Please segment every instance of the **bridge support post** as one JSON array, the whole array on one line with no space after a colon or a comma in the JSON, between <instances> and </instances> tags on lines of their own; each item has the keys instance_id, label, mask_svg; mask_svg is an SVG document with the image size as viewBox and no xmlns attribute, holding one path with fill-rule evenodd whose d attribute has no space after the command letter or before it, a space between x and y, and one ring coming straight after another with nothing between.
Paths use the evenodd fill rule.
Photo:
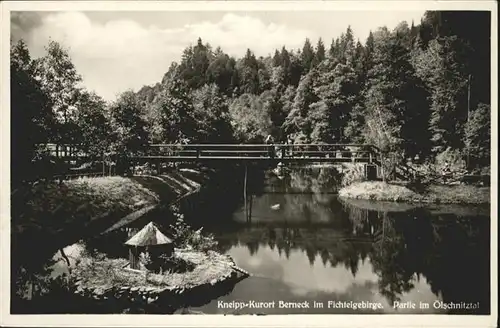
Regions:
<instances>
[{"instance_id":1,"label":"bridge support post","mask_svg":"<svg viewBox=\"0 0 500 328\"><path fill-rule=\"evenodd\" d=\"M373 164L365 163L364 166L365 179L369 181L373 181L376 180L378 173L377 175L377 170L378 170L377 166Z\"/></svg>"},{"instance_id":2,"label":"bridge support post","mask_svg":"<svg viewBox=\"0 0 500 328\"><path fill-rule=\"evenodd\" d=\"M247 222L248 220L248 210L247 191L247 180L248 170L248 166L249 165L245 164L244 175L244 190L243 192L244 198L245 216Z\"/></svg>"}]
</instances>

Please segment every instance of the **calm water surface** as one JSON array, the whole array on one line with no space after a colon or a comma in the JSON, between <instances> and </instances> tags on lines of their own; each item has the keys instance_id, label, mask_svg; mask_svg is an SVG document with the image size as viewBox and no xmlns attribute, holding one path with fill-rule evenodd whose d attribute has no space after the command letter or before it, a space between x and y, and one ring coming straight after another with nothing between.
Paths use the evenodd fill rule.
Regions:
<instances>
[{"instance_id":1,"label":"calm water surface","mask_svg":"<svg viewBox=\"0 0 500 328\"><path fill-rule=\"evenodd\" d=\"M490 221L488 208L450 207L415 208L402 204L384 204L361 201L343 201L333 194L325 194L317 184L297 176L285 182L270 178L263 193L252 198L251 218L247 220L243 206L234 213L230 224L207 228L215 233L222 251L232 256L239 266L250 272L252 276L237 284L231 293L195 309L207 313L265 313L269 314L306 313L489 313L490 288L489 284L490 242L489 237ZM221 302L276 301L275 308L233 310L220 307ZM363 302L380 303L383 308L375 311L370 309L328 308L328 301ZM284 309L277 306L279 300L295 302L319 302L324 304L324 308L296 309ZM447 310L434 306L445 302L471 302L475 309ZM394 302L417 304L415 309L393 309ZM429 309L420 309L420 302L429 304Z\"/></svg>"},{"instance_id":2,"label":"calm water surface","mask_svg":"<svg viewBox=\"0 0 500 328\"><path fill-rule=\"evenodd\" d=\"M250 272L252 276L236 284L230 293L193 310L211 314L231 313L235 314L258 313L274 314L297 313L458 313L488 314L490 310L490 223L489 208L442 206L419 208L406 204L372 202L356 200L341 200L335 194L326 192L336 191L337 179L325 170L310 172L295 172L284 181L270 175L251 198L250 218L246 217L244 207L240 206L228 217L217 210L198 210L190 215L201 220L205 230L214 233L221 251L233 257L237 265ZM122 245L127 236L124 230L86 243L112 257L128 257L128 249ZM222 302L276 302L274 308L249 308L238 310L219 307ZM327 307L329 302L370 302L383 308L377 310ZM322 303L325 307L304 309L279 308L278 301ZM471 302L475 309L456 310L435 307L440 302ZM415 303L416 309L394 309L394 301L404 304ZM77 246L66 250L71 259L81 251ZM64 262L59 262L55 268L58 273L64 271ZM154 220L159 223L165 222L165 216L159 214ZM420 302L429 304L429 309L420 308ZM136 222L138 228L145 223Z\"/></svg>"}]
</instances>

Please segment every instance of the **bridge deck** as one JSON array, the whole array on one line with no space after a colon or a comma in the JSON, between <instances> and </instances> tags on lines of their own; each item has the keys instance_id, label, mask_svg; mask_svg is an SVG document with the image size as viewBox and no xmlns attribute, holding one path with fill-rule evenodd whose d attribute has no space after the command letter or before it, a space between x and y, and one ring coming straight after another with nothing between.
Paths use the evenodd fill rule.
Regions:
<instances>
[{"instance_id":1,"label":"bridge deck","mask_svg":"<svg viewBox=\"0 0 500 328\"><path fill-rule=\"evenodd\" d=\"M264 144L150 144L141 149L140 154L128 154L124 156L119 156L133 161L178 162L186 161L190 162L229 161L239 161L246 162L250 161L293 162L321 162L340 163L355 162L378 163L378 150L371 145L353 144L276 144L270 145ZM77 151L71 153L48 150L50 154L61 159L70 161L99 160L98 158L92 157ZM114 155L108 159L118 158Z\"/></svg>"},{"instance_id":2,"label":"bridge deck","mask_svg":"<svg viewBox=\"0 0 500 328\"><path fill-rule=\"evenodd\" d=\"M225 163L238 163L256 165L261 162L264 166L274 166L279 163L294 164L294 166L309 165L337 165L343 163L358 163L373 164L379 167L381 162L380 151L375 147L370 145L356 144L216 144L151 144L143 146L134 153L95 154L87 154L77 145L65 145L43 144L39 146L40 154L64 162L69 165L69 169L63 169L52 173L54 178L67 179L77 178L83 176L104 176L133 171L138 165L149 164L158 172L162 171L167 163Z\"/></svg>"}]
</instances>

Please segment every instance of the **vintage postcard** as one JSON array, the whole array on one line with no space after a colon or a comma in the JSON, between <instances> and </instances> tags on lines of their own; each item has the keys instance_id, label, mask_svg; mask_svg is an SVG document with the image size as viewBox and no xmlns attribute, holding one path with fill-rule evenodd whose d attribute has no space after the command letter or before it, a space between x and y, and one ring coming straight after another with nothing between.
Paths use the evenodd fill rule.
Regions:
<instances>
[{"instance_id":1,"label":"vintage postcard","mask_svg":"<svg viewBox=\"0 0 500 328\"><path fill-rule=\"evenodd\" d=\"M2 123L1 251L1 324L9 326L113 326L448 327L495 327L497 320L497 3L492 1L249 1L122 1L2 1Z\"/></svg>"}]
</instances>

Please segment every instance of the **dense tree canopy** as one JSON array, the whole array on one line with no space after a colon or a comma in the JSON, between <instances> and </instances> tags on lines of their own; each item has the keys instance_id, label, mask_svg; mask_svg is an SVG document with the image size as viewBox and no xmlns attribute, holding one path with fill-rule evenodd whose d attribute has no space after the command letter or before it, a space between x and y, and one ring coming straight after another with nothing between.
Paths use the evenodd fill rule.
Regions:
<instances>
[{"instance_id":1,"label":"dense tree canopy","mask_svg":"<svg viewBox=\"0 0 500 328\"><path fill-rule=\"evenodd\" d=\"M30 178L34 172L32 168L32 162L37 157L36 150L38 144L46 143L53 138L55 121L53 113L51 109L51 99L42 90L42 86L34 76L34 63L24 42L22 40L11 48L11 150L11 175L13 184L17 183L22 177Z\"/></svg>"},{"instance_id":2,"label":"dense tree canopy","mask_svg":"<svg viewBox=\"0 0 500 328\"><path fill-rule=\"evenodd\" d=\"M142 87L138 92L126 91L113 103L107 103L98 96L82 88L81 79L67 51L58 42L50 41L43 57L32 60L26 46L22 41L12 46L11 81L13 144L19 150L13 157L20 162L30 163L34 157L35 144L50 142L78 144L80 148L95 154L113 149L139 151L146 142L206 143L211 142L261 142L268 133L280 142L290 137L297 143L359 142L372 144L401 161L417 156L422 160L432 160L450 148L462 155L473 166L489 166L490 110L490 51L489 38L490 14L486 12L426 12L419 24L402 22L392 30L382 27L371 32L366 40L357 41L351 28L332 40L305 40L300 49L269 49L269 56L259 57L249 48L241 58L235 58L199 39L184 50L179 63L172 63L162 80L154 85ZM34 131L28 134L21 131Z\"/></svg>"}]
</instances>

